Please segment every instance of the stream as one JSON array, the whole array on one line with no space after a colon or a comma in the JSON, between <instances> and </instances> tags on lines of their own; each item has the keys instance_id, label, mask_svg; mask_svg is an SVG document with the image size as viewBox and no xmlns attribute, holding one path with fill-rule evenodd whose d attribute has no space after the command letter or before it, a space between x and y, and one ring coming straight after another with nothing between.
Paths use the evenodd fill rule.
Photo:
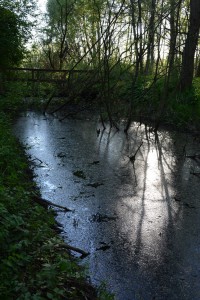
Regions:
<instances>
[{"instance_id":1,"label":"stream","mask_svg":"<svg viewBox=\"0 0 200 300\"><path fill-rule=\"evenodd\" d=\"M88 267L88 272L91 283L98 286L105 281L108 291L114 293L117 300L200 300L200 180L200 158L187 157L200 153L200 147L199 140L192 135L164 130L159 131L157 141L154 134L146 127L137 123L133 123L127 137L121 129L118 133L115 129L102 131L101 125L95 115L61 121L51 116L45 116L39 113L30 111L23 114L17 121L14 128L14 132L21 142L27 146L27 152L32 161L35 178L43 198L60 205L70 208L73 212L65 212L58 210L57 221L63 225L62 237L71 245L90 253L87 257L80 261Z\"/></svg>"}]
</instances>

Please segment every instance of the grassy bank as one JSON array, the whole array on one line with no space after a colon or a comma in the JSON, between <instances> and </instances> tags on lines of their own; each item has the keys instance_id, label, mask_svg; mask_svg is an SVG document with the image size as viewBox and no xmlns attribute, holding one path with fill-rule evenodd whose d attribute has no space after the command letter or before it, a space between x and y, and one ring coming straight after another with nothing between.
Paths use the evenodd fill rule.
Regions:
<instances>
[{"instance_id":1,"label":"grassy bank","mask_svg":"<svg viewBox=\"0 0 200 300\"><path fill-rule=\"evenodd\" d=\"M93 300L98 299L113 299L103 291L97 296L97 292L91 285L86 282L86 275L84 269L80 267L64 247L62 239L58 235L55 230L54 212L47 210L33 201L36 192L36 188L32 180L27 161L23 149L12 135L10 123L8 119L8 115L4 113L0 113L0 246L0 299L7 300L17 300L28 299L26 300L59 299L89 299Z\"/></svg>"}]
</instances>

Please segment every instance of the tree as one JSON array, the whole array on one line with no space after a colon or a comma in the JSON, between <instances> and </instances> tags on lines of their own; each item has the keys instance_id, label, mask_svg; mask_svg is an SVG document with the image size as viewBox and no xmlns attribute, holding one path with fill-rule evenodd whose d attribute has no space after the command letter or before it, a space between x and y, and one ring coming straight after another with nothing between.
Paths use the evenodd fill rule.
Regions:
<instances>
[{"instance_id":1,"label":"tree","mask_svg":"<svg viewBox=\"0 0 200 300\"><path fill-rule=\"evenodd\" d=\"M32 37L31 31L33 24L33 19L30 18L35 16L35 10L36 6L35 1L37 0L0 0L0 68L16 64L18 64L23 57L25 43Z\"/></svg>"},{"instance_id":2,"label":"tree","mask_svg":"<svg viewBox=\"0 0 200 300\"><path fill-rule=\"evenodd\" d=\"M155 46L154 41L155 43L155 16L156 4L156 0L151 0L150 7L150 11L149 22L148 26L149 28L147 46L147 54L145 70L146 74L149 74L153 69L155 56L154 54Z\"/></svg>"},{"instance_id":3,"label":"tree","mask_svg":"<svg viewBox=\"0 0 200 300\"><path fill-rule=\"evenodd\" d=\"M47 0L47 23L43 31L45 35L42 42L43 46L43 50L48 60L50 67L54 69L62 69L68 67L69 69L69 61L73 61L75 56L79 53L79 47L76 47L76 42L75 35L77 31L76 26L78 20L76 16L76 9L77 5L76 1L62 0Z\"/></svg>"},{"instance_id":4,"label":"tree","mask_svg":"<svg viewBox=\"0 0 200 300\"><path fill-rule=\"evenodd\" d=\"M3 68L8 67L19 63L23 57L23 49L20 31L19 30L18 18L17 17L13 12L8 9L1 7L0 8L0 69L5 69Z\"/></svg>"},{"instance_id":5,"label":"tree","mask_svg":"<svg viewBox=\"0 0 200 300\"><path fill-rule=\"evenodd\" d=\"M24 43L28 41L32 36L31 31L34 24L34 17L36 17L36 0L11 0L13 1L7 0L0 0L0 7L1 7L8 10L13 13L14 13L17 18L18 28Z\"/></svg>"},{"instance_id":6,"label":"tree","mask_svg":"<svg viewBox=\"0 0 200 300\"><path fill-rule=\"evenodd\" d=\"M183 91L191 87L194 73L194 58L197 45L198 41L200 25L200 4L199 0L190 0L190 11L189 26L187 36L183 53L182 64L180 81L180 85L181 91Z\"/></svg>"}]
</instances>

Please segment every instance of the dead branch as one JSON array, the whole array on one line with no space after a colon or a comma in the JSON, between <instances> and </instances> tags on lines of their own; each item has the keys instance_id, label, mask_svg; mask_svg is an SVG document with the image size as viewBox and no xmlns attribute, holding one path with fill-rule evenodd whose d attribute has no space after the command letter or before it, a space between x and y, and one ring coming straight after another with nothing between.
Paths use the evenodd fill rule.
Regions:
<instances>
[{"instance_id":1,"label":"dead branch","mask_svg":"<svg viewBox=\"0 0 200 300\"><path fill-rule=\"evenodd\" d=\"M40 162L40 165L45 164L47 166L49 165L38 158L36 157L30 160L31 162L38 161Z\"/></svg>"},{"instance_id":2,"label":"dead branch","mask_svg":"<svg viewBox=\"0 0 200 300\"><path fill-rule=\"evenodd\" d=\"M65 211L72 211L72 210L66 207L56 204L55 204L50 201L37 196L38 195L34 195L34 197L32 198L35 202L39 204L45 208L48 208L48 206L53 206L64 210Z\"/></svg>"},{"instance_id":3,"label":"dead branch","mask_svg":"<svg viewBox=\"0 0 200 300\"><path fill-rule=\"evenodd\" d=\"M129 158L132 163L134 163L136 158L136 156L141 147L143 143L142 141L141 143L134 154L135 155L130 156Z\"/></svg>"},{"instance_id":4,"label":"dead branch","mask_svg":"<svg viewBox=\"0 0 200 300\"><path fill-rule=\"evenodd\" d=\"M76 252L81 254L82 259L83 258L89 255L91 253L86 252L83 250L79 248L66 244L63 244L59 245L59 248L62 248Z\"/></svg>"},{"instance_id":5,"label":"dead branch","mask_svg":"<svg viewBox=\"0 0 200 300\"><path fill-rule=\"evenodd\" d=\"M43 111L44 116L48 108L50 103L55 96L56 92L56 90L53 91L53 92L46 103Z\"/></svg>"}]
</instances>

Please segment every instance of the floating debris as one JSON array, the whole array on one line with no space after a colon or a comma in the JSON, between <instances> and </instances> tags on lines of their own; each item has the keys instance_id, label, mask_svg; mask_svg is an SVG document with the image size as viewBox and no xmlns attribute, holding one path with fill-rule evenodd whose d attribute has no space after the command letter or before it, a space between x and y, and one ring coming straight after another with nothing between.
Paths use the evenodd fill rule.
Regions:
<instances>
[{"instance_id":1,"label":"floating debris","mask_svg":"<svg viewBox=\"0 0 200 300\"><path fill-rule=\"evenodd\" d=\"M100 129L96 129L97 137L100 135L101 130Z\"/></svg>"},{"instance_id":2,"label":"floating debris","mask_svg":"<svg viewBox=\"0 0 200 300\"><path fill-rule=\"evenodd\" d=\"M198 177L200 177L200 172L191 172L189 173Z\"/></svg>"},{"instance_id":3,"label":"floating debris","mask_svg":"<svg viewBox=\"0 0 200 300\"><path fill-rule=\"evenodd\" d=\"M57 157L62 158L66 157L66 154L63 152L59 152L57 155Z\"/></svg>"},{"instance_id":4,"label":"floating debris","mask_svg":"<svg viewBox=\"0 0 200 300\"><path fill-rule=\"evenodd\" d=\"M93 161L93 162L89 164L91 165L95 165L100 163L100 161L96 160L98 161Z\"/></svg>"},{"instance_id":5,"label":"floating debris","mask_svg":"<svg viewBox=\"0 0 200 300\"><path fill-rule=\"evenodd\" d=\"M181 200L181 199L174 197L174 200L177 202L181 202L182 204L183 205L188 208L196 208L196 207L186 202L182 201Z\"/></svg>"},{"instance_id":6,"label":"floating debris","mask_svg":"<svg viewBox=\"0 0 200 300\"><path fill-rule=\"evenodd\" d=\"M103 185L105 184L101 183L95 182L97 183L90 183L86 185L88 186L96 188L102 185Z\"/></svg>"},{"instance_id":7,"label":"floating debris","mask_svg":"<svg viewBox=\"0 0 200 300\"><path fill-rule=\"evenodd\" d=\"M92 222L104 222L113 221L114 219L114 221L118 218L115 216L111 216L103 215L99 213L92 215L90 219L88 219Z\"/></svg>"},{"instance_id":8,"label":"floating debris","mask_svg":"<svg viewBox=\"0 0 200 300\"><path fill-rule=\"evenodd\" d=\"M83 179L86 179L86 176L82 170L76 170L78 171L74 171L73 174L73 175Z\"/></svg>"},{"instance_id":9,"label":"floating debris","mask_svg":"<svg viewBox=\"0 0 200 300\"><path fill-rule=\"evenodd\" d=\"M188 208L196 208L196 207L192 205L185 202L186 203L183 203L184 206Z\"/></svg>"},{"instance_id":10,"label":"floating debris","mask_svg":"<svg viewBox=\"0 0 200 300\"><path fill-rule=\"evenodd\" d=\"M111 246L107 245L103 246L102 246L98 248L96 248L96 251L100 250L105 251L109 249L110 249Z\"/></svg>"},{"instance_id":11,"label":"floating debris","mask_svg":"<svg viewBox=\"0 0 200 300\"><path fill-rule=\"evenodd\" d=\"M177 202L181 202L181 200L179 198L175 197L174 196L174 200Z\"/></svg>"}]
</instances>

